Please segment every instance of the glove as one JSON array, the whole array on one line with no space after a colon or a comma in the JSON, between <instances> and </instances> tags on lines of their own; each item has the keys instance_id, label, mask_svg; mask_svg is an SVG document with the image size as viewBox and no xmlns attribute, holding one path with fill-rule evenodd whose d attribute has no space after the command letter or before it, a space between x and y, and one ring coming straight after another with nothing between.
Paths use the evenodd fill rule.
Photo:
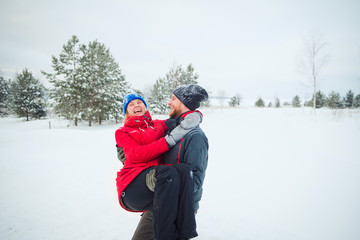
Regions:
<instances>
[{"instance_id":1,"label":"glove","mask_svg":"<svg viewBox=\"0 0 360 240\"><path fill-rule=\"evenodd\" d=\"M126 159L125 154L122 147L118 147L116 144L117 151L117 155L118 159L122 162L123 165Z\"/></svg>"},{"instance_id":2,"label":"glove","mask_svg":"<svg viewBox=\"0 0 360 240\"><path fill-rule=\"evenodd\" d=\"M191 113L190 113L183 118L180 123L181 127L185 129L192 129L197 126L202 122L202 116L200 112L193 112Z\"/></svg>"},{"instance_id":3,"label":"glove","mask_svg":"<svg viewBox=\"0 0 360 240\"><path fill-rule=\"evenodd\" d=\"M155 186L157 181L156 174L156 170L154 169L150 170L146 175L146 184L150 191L154 192Z\"/></svg>"},{"instance_id":4,"label":"glove","mask_svg":"<svg viewBox=\"0 0 360 240\"><path fill-rule=\"evenodd\" d=\"M202 120L201 114L198 112L194 112L189 114L180 122L180 125L179 125L172 130L169 134L165 136L165 139L169 148L170 148L176 145L176 143L180 141L184 136L194 128L199 125L199 124Z\"/></svg>"}]
</instances>

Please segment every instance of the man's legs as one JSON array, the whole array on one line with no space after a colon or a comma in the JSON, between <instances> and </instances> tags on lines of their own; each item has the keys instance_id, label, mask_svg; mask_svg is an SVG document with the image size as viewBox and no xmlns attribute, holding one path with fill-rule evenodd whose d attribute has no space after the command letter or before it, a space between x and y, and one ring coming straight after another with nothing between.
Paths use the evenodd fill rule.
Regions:
<instances>
[{"instance_id":1,"label":"man's legs","mask_svg":"<svg viewBox=\"0 0 360 240\"><path fill-rule=\"evenodd\" d=\"M154 235L152 219L152 212L148 211L143 213L136 229L132 238L132 240L155 240Z\"/></svg>"},{"instance_id":2,"label":"man's legs","mask_svg":"<svg viewBox=\"0 0 360 240\"><path fill-rule=\"evenodd\" d=\"M157 169L157 177L164 180L169 178L173 174L168 175L168 170L172 170L176 169L179 179L176 179L176 181L180 181L180 185L178 191L178 199L171 198L167 198L168 202L164 205L171 203L173 204L179 201L177 216L177 230L179 231L180 237L193 237L197 236L196 230L196 225L194 213L193 186L193 181L190 175L190 167L185 164L178 164L171 167L168 167ZM143 214L132 238L132 240L151 240L155 239L154 234L153 228L152 213L148 211ZM164 187L163 184L160 184L161 188ZM160 175L166 175L164 176L158 176ZM169 183L168 181L165 182Z\"/></svg>"},{"instance_id":3,"label":"man's legs","mask_svg":"<svg viewBox=\"0 0 360 240\"><path fill-rule=\"evenodd\" d=\"M156 239L167 239L177 239L179 234L177 230L176 221L178 213L178 205L181 183L178 171L174 167L163 165L155 167L156 171L156 179L155 191L153 201L153 214L148 213L143 215L140 221L132 239L135 240ZM132 202L138 202L134 198ZM150 239L148 235L152 232ZM154 230L151 232L150 227Z\"/></svg>"}]
</instances>

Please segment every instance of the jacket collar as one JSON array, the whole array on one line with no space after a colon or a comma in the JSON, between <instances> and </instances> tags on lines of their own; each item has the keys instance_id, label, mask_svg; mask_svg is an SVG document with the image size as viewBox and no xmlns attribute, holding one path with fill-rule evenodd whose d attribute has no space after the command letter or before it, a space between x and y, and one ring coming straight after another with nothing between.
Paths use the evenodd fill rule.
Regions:
<instances>
[{"instance_id":1,"label":"jacket collar","mask_svg":"<svg viewBox=\"0 0 360 240\"><path fill-rule=\"evenodd\" d=\"M124 126L128 127L137 128L145 128L154 126L154 124L152 120L152 118L149 111L147 111L144 115L140 116L126 116L125 120L124 121Z\"/></svg>"}]
</instances>

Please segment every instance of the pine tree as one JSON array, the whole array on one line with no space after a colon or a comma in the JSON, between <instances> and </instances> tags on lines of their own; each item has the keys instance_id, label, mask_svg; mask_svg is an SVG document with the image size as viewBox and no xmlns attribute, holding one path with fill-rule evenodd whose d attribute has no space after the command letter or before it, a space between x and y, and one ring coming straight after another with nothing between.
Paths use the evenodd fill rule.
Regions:
<instances>
[{"instance_id":1,"label":"pine tree","mask_svg":"<svg viewBox=\"0 0 360 240\"><path fill-rule=\"evenodd\" d=\"M185 70L182 67L182 65L176 66L178 67L173 67L166 75L166 79L165 81L168 87L168 90L170 94L172 93L173 89L181 85L193 84L197 84L198 74L194 72L194 67L190 63Z\"/></svg>"},{"instance_id":2,"label":"pine tree","mask_svg":"<svg viewBox=\"0 0 360 240\"><path fill-rule=\"evenodd\" d=\"M167 103L172 95L172 91L177 87L181 85L193 84L197 84L198 74L194 72L194 67L190 63L185 70L181 65L174 67L168 72L164 78L159 78L154 85L151 91L151 95L148 102L150 107L153 112L158 113L165 113L168 108Z\"/></svg>"},{"instance_id":3,"label":"pine tree","mask_svg":"<svg viewBox=\"0 0 360 240\"><path fill-rule=\"evenodd\" d=\"M103 119L108 119L111 117L118 119L121 115L121 104L125 95L129 92L129 84L125 81L125 77L121 73L119 66L115 61L110 52L105 46L97 41L93 41L88 44L88 46L82 46L83 57L81 61L82 77L83 79L84 93L82 98L84 103L84 112L83 117L89 121L89 126L91 126L94 119L96 119L100 125Z\"/></svg>"},{"instance_id":4,"label":"pine tree","mask_svg":"<svg viewBox=\"0 0 360 240\"><path fill-rule=\"evenodd\" d=\"M320 108L325 106L326 104L326 98L325 94L320 91L319 90L316 94L316 108ZM311 101L306 102L305 105L305 106L309 106L309 107L313 106L314 100L314 95L311 100Z\"/></svg>"},{"instance_id":5,"label":"pine tree","mask_svg":"<svg viewBox=\"0 0 360 240\"><path fill-rule=\"evenodd\" d=\"M334 91L331 91L326 101L327 102L327 106L331 108L342 108L344 106L342 101L341 98L340 94Z\"/></svg>"},{"instance_id":6,"label":"pine tree","mask_svg":"<svg viewBox=\"0 0 360 240\"><path fill-rule=\"evenodd\" d=\"M281 104L280 105L280 101L278 97L275 99L275 106L276 108L280 108Z\"/></svg>"},{"instance_id":7,"label":"pine tree","mask_svg":"<svg viewBox=\"0 0 360 240\"><path fill-rule=\"evenodd\" d=\"M297 108L301 107L301 103L300 98L297 94L292 100L292 106L296 108Z\"/></svg>"},{"instance_id":8,"label":"pine tree","mask_svg":"<svg viewBox=\"0 0 360 240\"><path fill-rule=\"evenodd\" d=\"M15 81L11 82L10 88L11 98L12 104L11 102L12 110L20 117L26 117L26 120L29 121L29 117L37 119L41 117L46 116L45 108L44 89L43 85L38 80L33 77L32 73L26 69L20 74L18 74Z\"/></svg>"},{"instance_id":9,"label":"pine tree","mask_svg":"<svg viewBox=\"0 0 360 240\"><path fill-rule=\"evenodd\" d=\"M360 94L359 94L355 97L354 102L354 107L359 108L360 106Z\"/></svg>"},{"instance_id":10,"label":"pine tree","mask_svg":"<svg viewBox=\"0 0 360 240\"><path fill-rule=\"evenodd\" d=\"M81 65L81 57L82 59L80 48L79 39L74 35L63 47L59 57L52 56L52 66L54 74L43 72L43 73L49 80L49 82L53 84L53 89L51 89L50 96L54 101L54 112L70 120L73 120L76 127L78 122L83 114L82 109L84 88Z\"/></svg>"},{"instance_id":11,"label":"pine tree","mask_svg":"<svg viewBox=\"0 0 360 240\"><path fill-rule=\"evenodd\" d=\"M0 116L2 115L6 115L7 113L8 106L9 100L9 94L10 88L9 90L10 82L8 81L6 81L1 75L0 80Z\"/></svg>"},{"instance_id":12,"label":"pine tree","mask_svg":"<svg viewBox=\"0 0 360 240\"><path fill-rule=\"evenodd\" d=\"M320 108L325 106L326 102L326 95L320 91L318 91L316 95L316 108Z\"/></svg>"},{"instance_id":13,"label":"pine tree","mask_svg":"<svg viewBox=\"0 0 360 240\"><path fill-rule=\"evenodd\" d=\"M230 99L229 104L230 107L234 107L238 106L238 105L237 101L236 96L234 96Z\"/></svg>"},{"instance_id":14,"label":"pine tree","mask_svg":"<svg viewBox=\"0 0 360 240\"><path fill-rule=\"evenodd\" d=\"M344 104L344 107L348 108L352 108L354 104L354 94L350 89L349 91L346 95L343 100Z\"/></svg>"},{"instance_id":15,"label":"pine tree","mask_svg":"<svg viewBox=\"0 0 360 240\"><path fill-rule=\"evenodd\" d=\"M165 82L164 78L159 78L154 85L151 91L151 95L148 102L149 104L149 108L155 113L164 113L166 112L168 108L168 104L167 104L170 99L170 97L168 91L168 87L165 83Z\"/></svg>"},{"instance_id":16,"label":"pine tree","mask_svg":"<svg viewBox=\"0 0 360 240\"><path fill-rule=\"evenodd\" d=\"M262 98L260 98L255 102L255 106L258 107L265 107L265 104Z\"/></svg>"}]
</instances>

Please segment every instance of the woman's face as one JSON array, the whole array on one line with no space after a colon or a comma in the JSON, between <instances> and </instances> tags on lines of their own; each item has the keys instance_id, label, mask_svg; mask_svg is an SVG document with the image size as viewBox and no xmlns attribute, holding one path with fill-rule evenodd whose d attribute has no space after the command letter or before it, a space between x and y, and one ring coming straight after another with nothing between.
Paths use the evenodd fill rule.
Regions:
<instances>
[{"instance_id":1,"label":"woman's face","mask_svg":"<svg viewBox=\"0 0 360 240\"><path fill-rule=\"evenodd\" d=\"M143 101L139 99L134 99L128 104L127 109L127 114L130 116L140 116L144 115L147 111L146 107Z\"/></svg>"}]
</instances>

